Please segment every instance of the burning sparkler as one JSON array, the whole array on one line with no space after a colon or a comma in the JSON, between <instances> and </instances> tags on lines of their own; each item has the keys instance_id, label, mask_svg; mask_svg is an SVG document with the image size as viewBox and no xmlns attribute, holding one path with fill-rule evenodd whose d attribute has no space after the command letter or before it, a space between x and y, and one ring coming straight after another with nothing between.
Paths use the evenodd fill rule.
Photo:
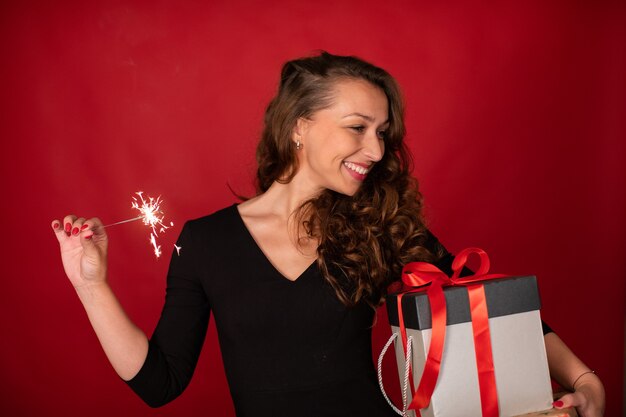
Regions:
<instances>
[{"instance_id":1,"label":"burning sparkler","mask_svg":"<svg viewBox=\"0 0 626 417\"><path fill-rule=\"evenodd\" d=\"M161 246L157 244L156 240L158 233L162 233L174 224L170 221L170 226L167 226L163 223L164 217L163 213L160 208L162 202L160 196L155 199L148 196L148 200L146 201L143 196L143 191L138 192L136 192L139 198L133 197L132 207L138 210L142 215L137 217L143 219L143 223L149 226L152 230L150 234L150 241L154 249L155 256L158 258L161 254Z\"/></svg>"},{"instance_id":2,"label":"burning sparkler","mask_svg":"<svg viewBox=\"0 0 626 417\"><path fill-rule=\"evenodd\" d=\"M151 228L150 236L149 240L154 249L155 256L158 258L162 254L161 247L157 242L158 234L163 232L170 227L174 225L172 221L168 227L163 222L164 218L164 214L160 207L163 201L162 201L160 196L155 199L155 198L147 196L147 201L143 196L143 192L141 191L135 193L139 198L132 196L133 200L131 207L139 211L142 214L133 218L106 225L105 227L141 220L143 221L143 223ZM180 251L180 247L176 247L177 251Z\"/></svg>"}]
</instances>

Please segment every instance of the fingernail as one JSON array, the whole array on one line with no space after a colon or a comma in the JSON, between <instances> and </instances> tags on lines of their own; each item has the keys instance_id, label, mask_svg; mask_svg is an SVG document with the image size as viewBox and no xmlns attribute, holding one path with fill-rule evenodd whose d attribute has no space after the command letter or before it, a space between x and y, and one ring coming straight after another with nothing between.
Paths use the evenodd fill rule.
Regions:
<instances>
[{"instance_id":1,"label":"fingernail","mask_svg":"<svg viewBox=\"0 0 626 417\"><path fill-rule=\"evenodd\" d=\"M559 400L554 402L553 401L553 406L557 408L559 408L563 407L564 402Z\"/></svg>"},{"instance_id":2,"label":"fingernail","mask_svg":"<svg viewBox=\"0 0 626 417\"><path fill-rule=\"evenodd\" d=\"M93 236L93 235L89 235L84 237L86 238L84 239L91 240Z\"/></svg>"},{"instance_id":3,"label":"fingernail","mask_svg":"<svg viewBox=\"0 0 626 417\"><path fill-rule=\"evenodd\" d=\"M54 230L55 229L58 229L60 225L58 224L60 223L55 222L53 225Z\"/></svg>"},{"instance_id":4,"label":"fingernail","mask_svg":"<svg viewBox=\"0 0 626 417\"><path fill-rule=\"evenodd\" d=\"M84 230L90 226L87 224L83 224L81 228L81 230Z\"/></svg>"},{"instance_id":5,"label":"fingernail","mask_svg":"<svg viewBox=\"0 0 626 417\"><path fill-rule=\"evenodd\" d=\"M79 229L80 228L76 227L72 230L72 235L77 235L79 233Z\"/></svg>"},{"instance_id":6,"label":"fingernail","mask_svg":"<svg viewBox=\"0 0 626 417\"><path fill-rule=\"evenodd\" d=\"M71 228L71 222L70 224L69 222L65 224L65 230L66 232L70 232Z\"/></svg>"}]
</instances>

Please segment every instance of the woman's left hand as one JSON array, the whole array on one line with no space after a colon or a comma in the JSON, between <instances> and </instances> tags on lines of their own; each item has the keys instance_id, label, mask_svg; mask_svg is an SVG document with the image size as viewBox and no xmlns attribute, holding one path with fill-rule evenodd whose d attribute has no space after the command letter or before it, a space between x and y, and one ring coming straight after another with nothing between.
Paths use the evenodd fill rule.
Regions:
<instances>
[{"instance_id":1,"label":"woman's left hand","mask_svg":"<svg viewBox=\"0 0 626 417\"><path fill-rule=\"evenodd\" d=\"M604 415L605 403L605 394L603 386L599 378L594 373L588 373L581 376L577 383L575 392L563 396L553 403L556 409L571 407L575 407L577 412L580 417L601 417Z\"/></svg>"}]
</instances>

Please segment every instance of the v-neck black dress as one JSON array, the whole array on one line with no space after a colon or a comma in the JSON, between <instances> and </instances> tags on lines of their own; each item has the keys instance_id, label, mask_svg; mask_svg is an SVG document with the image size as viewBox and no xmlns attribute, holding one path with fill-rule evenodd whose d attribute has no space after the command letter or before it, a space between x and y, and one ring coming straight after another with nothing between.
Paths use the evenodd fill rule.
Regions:
<instances>
[{"instance_id":1,"label":"v-neck black dress","mask_svg":"<svg viewBox=\"0 0 626 417\"><path fill-rule=\"evenodd\" d=\"M314 262L294 281L290 281L277 271L260 249L244 224L237 207L233 205L208 216L187 222L176 245L181 247L179 255L173 253L168 275L165 305L160 320L150 341L148 356L140 371L128 384L148 405L157 406L167 403L179 395L190 381L205 337L210 313L214 315L226 373L237 416L273 417L292 416L391 416L395 415L380 393L372 360L371 337L374 310L364 303L349 309L339 301Z\"/></svg>"}]
</instances>

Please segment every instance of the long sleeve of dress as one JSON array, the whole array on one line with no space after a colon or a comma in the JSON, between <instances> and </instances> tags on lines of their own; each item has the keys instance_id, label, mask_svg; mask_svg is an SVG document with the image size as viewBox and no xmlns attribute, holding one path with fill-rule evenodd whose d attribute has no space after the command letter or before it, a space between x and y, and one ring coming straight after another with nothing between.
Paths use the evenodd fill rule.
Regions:
<instances>
[{"instance_id":1,"label":"long sleeve of dress","mask_svg":"<svg viewBox=\"0 0 626 417\"><path fill-rule=\"evenodd\" d=\"M176 245L181 248L179 253L173 252L168 273L165 305L157 326L149 342L149 350L144 364L136 376L126 383L149 405L154 408L163 405L180 395L189 383L194 371L205 337L210 314L209 303L198 276L197 262L199 254L196 249L200 247L195 241L190 229L186 223Z\"/></svg>"}]
</instances>

